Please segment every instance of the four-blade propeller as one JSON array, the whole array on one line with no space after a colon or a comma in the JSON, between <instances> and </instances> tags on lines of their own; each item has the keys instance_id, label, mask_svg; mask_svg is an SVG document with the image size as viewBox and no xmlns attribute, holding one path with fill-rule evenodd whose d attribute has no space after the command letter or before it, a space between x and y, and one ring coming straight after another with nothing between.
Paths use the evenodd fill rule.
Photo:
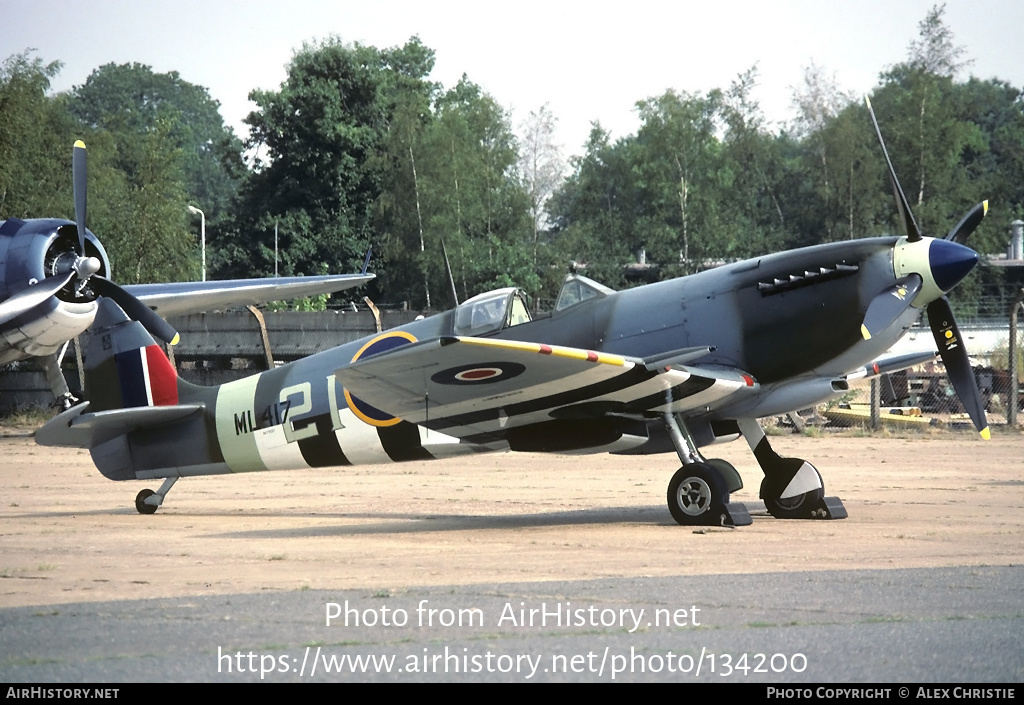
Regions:
<instances>
[{"instance_id":1,"label":"four-blade propeller","mask_svg":"<svg viewBox=\"0 0 1024 705\"><path fill-rule=\"evenodd\" d=\"M942 240L927 243L927 256L922 263L926 271L911 273L875 297L869 305L861 329L865 340L884 329L906 311L921 291L926 279L930 300L927 304L928 320L949 380L976 428L985 440L990 437L982 398L948 300L945 295L976 264L977 254L963 245L987 214L988 202L984 201L972 208ZM869 99L864 98L886 162L898 212L905 229L908 244L924 240L895 172Z\"/></svg>"}]
</instances>

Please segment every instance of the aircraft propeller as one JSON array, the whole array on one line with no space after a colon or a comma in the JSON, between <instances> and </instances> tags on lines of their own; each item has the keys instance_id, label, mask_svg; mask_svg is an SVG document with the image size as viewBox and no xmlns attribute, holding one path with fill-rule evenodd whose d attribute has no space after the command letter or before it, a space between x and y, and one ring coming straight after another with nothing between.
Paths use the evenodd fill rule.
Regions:
<instances>
[{"instance_id":1,"label":"aircraft propeller","mask_svg":"<svg viewBox=\"0 0 1024 705\"><path fill-rule=\"evenodd\" d=\"M945 294L963 278L977 262L977 253L964 245L987 213L988 201L983 201L972 208L943 239L927 243L926 272L909 274L875 297L869 305L861 329L863 337L867 339L893 322L910 306L926 286L930 295L938 294L927 305L928 320L940 355L951 383L973 423L983 438L988 439L990 435L982 398L948 300ZM907 234L907 242L916 243L924 240L897 177L869 99L864 98L886 162L897 208ZM926 274L931 281L926 285L922 274Z\"/></svg>"},{"instance_id":2,"label":"aircraft propeller","mask_svg":"<svg viewBox=\"0 0 1024 705\"><path fill-rule=\"evenodd\" d=\"M85 255L85 241L87 206L87 161L85 144L80 140L75 142L72 159L74 203L77 233L77 241L74 253L68 252L58 259L52 275L38 282L33 283L0 303L0 324L6 323L47 300L76 280L76 292L80 294L87 285L96 295L111 299L121 307L127 315L141 323L153 336L173 345L178 342L178 333L162 318L134 296L98 273L103 268L99 258Z\"/></svg>"},{"instance_id":3,"label":"aircraft propeller","mask_svg":"<svg viewBox=\"0 0 1024 705\"><path fill-rule=\"evenodd\" d=\"M80 140L75 142L72 161L74 198L78 241L77 259L69 276L79 276L79 290L87 284L97 295L111 299L121 307L129 317L140 322L153 336L172 345L178 343L178 332L161 317L134 296L110 280L98 274L101 267L98 259L94 257L85 257L85 241L87 202L87 161L85 144Z\"/></svg>"},{"instance_id":4,"label":"aircraft propeller","mask_svg":"<svg viewBox=\"0 0 1024 705\"><path fill-rule=\"evenodd\" d=\"M972 208L947 235L944 239L962 245L978 226L987 213L988 205L988 201L985 200Z\"/></svg>"},{"instance_id":5,"label":"aircraft propeller","mask_svg":"<svg viewBox=\"0 0 1024 705\"><path fill-rule=\"evenodd\" d=\"M0 303L0 324L6 323L55 295L69 283L75 275L74 269L66 273L54 275L27 287Z\"/></svg>"},{"instance_id":6,"label":"aircraft propeller","mask_svg":"<svg viewBox=\"0 0 1024 705\"><path fill-rule=\"evenodd\" d=\"M78 253L80 257L85 255L85 232L87 209L87 163L86 148L83 141L77 140L74 145L72 162L73 180L73 194L78 241Z\"/></svg>"}]
</instances>

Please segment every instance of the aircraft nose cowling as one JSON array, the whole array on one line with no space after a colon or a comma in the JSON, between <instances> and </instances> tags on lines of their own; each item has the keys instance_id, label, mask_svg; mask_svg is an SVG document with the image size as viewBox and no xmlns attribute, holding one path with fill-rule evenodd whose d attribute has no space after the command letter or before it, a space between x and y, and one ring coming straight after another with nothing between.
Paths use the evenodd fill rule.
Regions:
<instances>
[{"instance_id":1,"label":"aircraft nose cowling","mask_svg":"<svg viewBox=\"0 0 1024 705\"><path fill-rule=\"evenodd\" d=\"M928 258L930 271L935 284L944 292L948 292L956 286L977 264L979 257L975 251L963 245L946 240L936 239L930 243Z\"/></svg>"}]
</instances>

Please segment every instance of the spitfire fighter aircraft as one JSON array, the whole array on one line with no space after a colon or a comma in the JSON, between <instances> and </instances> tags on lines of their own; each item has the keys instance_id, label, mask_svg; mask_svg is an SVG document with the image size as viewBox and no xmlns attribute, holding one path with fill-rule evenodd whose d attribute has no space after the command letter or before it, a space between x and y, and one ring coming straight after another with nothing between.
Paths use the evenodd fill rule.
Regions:
<instances>
[{"instance_id":1,"label":"spitfire fighter aircraft","mask_svg":"<svg viewBox=\"0 0 1024 705\"><path fill-rule=\"evenodd\" d=\"M98 238L86 228L86 145L79 141L72 152L76 222L57 219L0 220L0 365L31 357L43 358L47 376L56 397L69 407L73 401L59 367L59 360L69 341L88 329L96 315L99 297L111 299L147 328L155 337L168 343L176 342L177 333L154 310L166 316L208 310L221 306L233 306L318 295L357 286L374 278L374 274L360 274L118 286L109 279L111 268L106 252Z\"/></svg>"},{"instance_id":2,"label":"spitfire fighter aircraft","mask_svg":"<svg viewBox=\"0 0 1024 705\"><path fill-rule=\"evenodd\" d=\"M985 413L945 294L969 272L979 257L962 243L984 216L984 204L972 210L943 240L921 236L890 163L889 172L907 235L827 244L763 256L676 279L618 292L577 274L567 276L551 316L532 320L523 293L511 288L480 294L449 311L220 387L196 387L177 378L158 344L110 299L101 299L87 355L86 402L61 414L36 433L39 444L88 448L99 470L111 480L165 479L158 491L142 490L135 501L139 513L154 513L178 478L202 475L428 459L499 450L563 453L607 452L632 455L675 451L683 465L668 482L668 509L678 524L749 524L750 516L743 504L729 502L743 481L729 462L703 457L701 447L744 436L763 472L759 493L770 513L779 518L843 518L846 510L837 498L825 497L821 474L807 461L775 453L756 419L812 406L847 392L851 379L877 375L935 357L934 353L885 359L884 354L926 310L940 351L955 388L979 431L987 437Z\"/></svg>"}]
</instances>

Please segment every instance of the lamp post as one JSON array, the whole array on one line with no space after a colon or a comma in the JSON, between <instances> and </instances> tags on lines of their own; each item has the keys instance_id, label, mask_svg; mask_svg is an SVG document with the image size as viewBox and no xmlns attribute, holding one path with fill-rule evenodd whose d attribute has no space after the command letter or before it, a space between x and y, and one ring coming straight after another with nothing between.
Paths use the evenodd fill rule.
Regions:
<instances>
[{"instance_id":1,"label":"lamp post","mask_svg":"<svg viewBox=\"0 0 1024 705\"><path fill-rule=\"evenodd\" d=\"M201 219L201 245L202 267L202 281L206 282L206 249L205 226L205 213L200 209L189 204L188 209L191 213L200 215Z\"/></svg>"}]
</instances>

